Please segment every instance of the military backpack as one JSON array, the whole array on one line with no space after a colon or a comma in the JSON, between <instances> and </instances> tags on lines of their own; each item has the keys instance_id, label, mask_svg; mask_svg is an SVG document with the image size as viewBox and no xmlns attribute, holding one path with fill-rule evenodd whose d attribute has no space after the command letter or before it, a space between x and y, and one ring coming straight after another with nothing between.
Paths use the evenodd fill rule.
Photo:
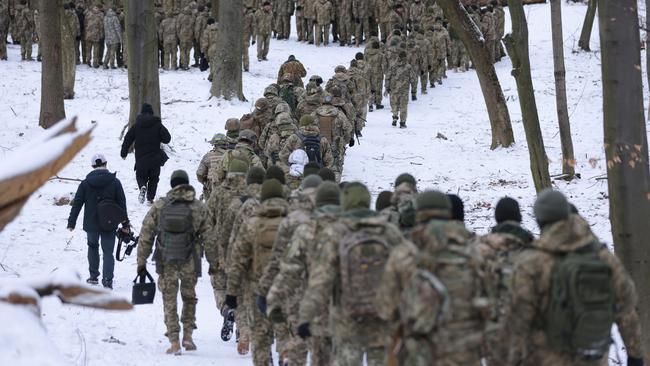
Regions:
<instances>
[{"instance_id":1,"label":"military backpack","mask_svg":"<svg viewBox=\"0 0 650 366\"><path fill-rule=\"evenodd\" d=\"M449 313L450 301L447 289L437 276L427 270L422 268L418 268L408 281L401 295L399 310L400 318L400 323L404 328L407 335L428 335L441 323L444 315Z\"/></svg>"},{"instance_id":2,"label":"military backpack","mask_svg":"<svg viewBox=\"0 0 650 366\"><path fill-rule=\"evenodd\" d=\"M272 217L260 216L260 219L256 228L253 252L253 261L252 263L253 273L260 276L262 275L267 264L271 260L273 246L275 241L280 224L284 218L284 216L276 216Z\"/></svg>"},{"instance_id":3,"label":"military backpack","mask_svg":"<svg viewBox=\"0 0 650 366\"><path fill-rule=\"evenodd\" d=\"M321 136L305 136L301 134L298 134L302 142L304 149L308 156L309 162L313 162L317 163L321 167L323 167L323 159L321 149Z\"/></svg>"},{"instance_id":4,"label":"military backpack","mask_svg":"<svg viewBox=\"0 0 650 366\"><path fill-rule=\"evenodd\" d=\"M545 317L544 330L551 347L559 352L564 353L587 360L597 360L608 354L611 341L610 331L614 322L615 312L615 297L612 268L604 261L600 257L599 253L602 247L599 243L593 243L575 251L560 255L555 254L555 261L553 267L551 282L551 294L548 308Z\"/></svg>"},{"instance_id":5,"label":"military backpack","mask_svg":"<svg viewBox=\"0 0 650 366\"><path fill-rule=\"evenodd\" d=\"M280 98L288 104L290 108L292 113L295 112L296 108L298 104L296 96L293 89L293 86L282 86L279 92L279 94Z\"/></svg>"},{"instance_id":6,"label":"military backpack","mask_svg":"<svg viewBox=\"0 0 650 366\"><path fill-rule=\"evenodd\" d=\"M191 206L192 202L171 200L165 203L161 210L158 221L157 247L160 251L161 259L165 262L183 262L188 260L193 253L195 241Z\"/></svg>"},{"instance_id":7,"label":"military backpack","mask_svg":"<svg viewBox=\"0 0 650 366\"><path fill-rule=\"evenodd\" d=\"M330 143L334 143L333 137L334 133L335 121L336 115L328 115L316 114L317 119L320 132L320 135L326 138Z\"/></svg>"}]
</instances>

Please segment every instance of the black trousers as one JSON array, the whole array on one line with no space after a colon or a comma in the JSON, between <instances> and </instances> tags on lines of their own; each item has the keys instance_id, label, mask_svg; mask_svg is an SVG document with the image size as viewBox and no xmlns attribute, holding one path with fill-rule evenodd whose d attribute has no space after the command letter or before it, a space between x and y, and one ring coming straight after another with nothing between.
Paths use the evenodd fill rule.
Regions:
<instances>
[{"instance_id":1,"label":"black trousers","mask_svg":"<svg viewBox=\"0 0 650 366\"><path fill-rule=\"evenodd\" d=\"M136 178L139 188L145 186L147 187L147 200L152 201L155 199L157 188L159 182L160 170L160 166L156 166L152 167L148 166L142 167L136 167Z\"/></svg>"}]
</instances>

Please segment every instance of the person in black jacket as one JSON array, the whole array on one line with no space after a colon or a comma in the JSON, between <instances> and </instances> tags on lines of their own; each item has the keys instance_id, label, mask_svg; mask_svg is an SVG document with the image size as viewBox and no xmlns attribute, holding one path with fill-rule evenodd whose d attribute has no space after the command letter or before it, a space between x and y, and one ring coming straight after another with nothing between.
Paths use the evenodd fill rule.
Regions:
<instances>
[{"instance_id":1,"label":"person in black jacket","mask_svg":"<svg viewBox=\"0 0 650 366\"><path fill-rule=\"evenodd\" d=\"M97 210L99 198L113 200L126 214L127 210L125 195L120 181L116 177L115 173L108 172L106 158L101 154L96 154L91 159L93 169L81 183L78 188L72 204L67 227L70 232L74 230L80 211L84 207L83 229L87 235L89 268L90 276L86 282L92 284L98 284L100 258L99 254L100 238L103 255L103 271L102 286L112 289L114 266L114 260L113 253L116 235L115 231L104 231L100 226ZM122 223L122 227L128 227L128 219Z\"/></svg>"},{"instance_id":2,"label":"person in black jacket","mask_svg":"<svg viewBox=\"0 0 650 366\"><path fill-rule=\"evenodd\" d=\"M125 160L132 145L135 144L135 166L136 178L140 191L139 202L143 203L146 195L146 198L150 204L154 201L159 180L160 170L168 158L164 151L161 148L161 143L166 144L170 143L171 139L170 133L163 125L160 118L153 115L153 109L150 104L144 103L134 125L130 128L125 136L121 150L121 157Z\"/></svg>"}]
</instances>

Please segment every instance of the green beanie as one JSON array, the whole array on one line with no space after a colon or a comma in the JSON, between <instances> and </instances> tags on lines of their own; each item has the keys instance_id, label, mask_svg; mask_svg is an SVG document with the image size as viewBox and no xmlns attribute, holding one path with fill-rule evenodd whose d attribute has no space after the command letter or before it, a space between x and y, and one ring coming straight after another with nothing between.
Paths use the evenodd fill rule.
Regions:
<instances>
[{"instance_id":1,"label":"green beanie","mask_svg":"<svg viewBox=\"0 0 650 366\"><path fill-rule=\"evenodd\" d=\"M315 120L313 116L309 115L305 115L300 118L299 125L301 127L309 126L313 125Z\"/></svg>"},{"instance_id":2,"label":"green beanie","mask_svg":"<svg viewBox=\"0 0 650 366\"><path fill-rule=\"evenodd\" d=\"M270 179L265 181L262 185L261 192L261 200L262 202L272 198L283 198L283 189L282 185L278 180L274 179Z\"/></svg>"},{"instance_id":3,"label":"green beanie","mask_svg":"<svg viewBox=\"0 0 650 366\"><path fill-rule=\"evenodd\" d=\"M370 207L371 196L366 186L359 182L352 182L345 185L342 192L341 199L341 205L344 211L349 211L363 209L369 209Z\"/></svg>"},{"instance_id":4,"label":"green beanie","mask_svg":"<svg viewBox=\"0 0 650 366\"><path fill-rule=\"evenodd\" d=\"M565 196L561 192L550 189L544 189L538 196L534 206L534 213L539 226L543 228L545 226L568 218L570 213L570 206Z\"/></svg>"},{"instance_id":5,"label":"green beanie","mask_svg":"<svg viewBox=\"0 0 650 366\"><path fill-rule=\"evenodd\" d=\"M262 184L264 180L265 173L265 169L255 166L253 166L253 167L249 169L247 176L246 182L248 185L253 184Z\"/></svg>"},{"instance_id":6,"label":"green beanie","mask_svg":"<svg viewBox=\"0 0 650 366\"><path fill-rule=\"evenodd\" d=\"M388 191L383 191L378 195L375 207L376 211L382 211L382 210L391 206L392 192Z\"/></svg>"},{"instance_id":7,"label":"green beanie","mask_svg":"<svg viewBox=\"0 0 650 366\"><path fill-rule=\"evenodd\" d=\"M270 166L269 166L266 172L264 180L277 179L282 185L286 184L286 180L284 172L280 167L274 165Z\"/></svg>"},{"instance_id":8,"label":"green beanie","mask_svg":"<svg viewBox=\"0 0 650 366\"><path fill-rule=\"evenodd\" d=\"M333 182L329 181L325 181L320 185L316 194L316 207L321 207L327 205L340 205L340 196L341 192L337 184Z\"/></svg>"},{"instance_id":9,"label":"green beanie","mask_svg":"<svg viewBox=\"0 0 650 366\"><path fill-rule=\"evenodd\" d=\"M415 201L416 210L419 212L424 211L428 211L434 213L436 217L445 218L450 218L452 206L450 198L445 194L439 191L429 190L417 195Z\"/></svg>"},{"instance_id":10,"label":"green beanie","mask_svg":"<svg viewBox=\"0 0 650 366\"><path fill-rule=\"evenodd\" d=\"M315 188L319 186L322 182L322 178L319 177L321 176L315 175L309 175L302 180L301 187L302 189Z\"/></svg>"},{"instance_id":11,"label":"green beanie","mask_svg":"<svg viewBox=\"0 0 650 366\"><path fill-rule=\"evenodd\" d=\"M403 173L396 178L394 186L397 187L401 184L406 182L409 183L415 187L417 184L416 180L412 175L407 173Z\"/></svg>"},{"instance_id":12,"label":"green beanie","mask_svg":"<svg viewBox=\"0 0 650 366\"><path fill-rule=\"evenodd\" d=\"M171 187L173 188L179 185L185 184L189 184L189 177L186 171L182 170L177 170L172 173L171 177L170 182Z\"/></svg>"},{"instance_id":13,"label":"green beanie","mask_svg":"<svg viewBox=\"0 0 650 366\"><path fill-rule=\"evenodd\" d=\"M248 171L248 165L247 163L243 161L238 159L235 159L230 163L228 173L239 173L246 174Z\"/></svg>"},{"instance_id":14,"label":"green beanie","mask_svg":"<svg viewBox=\"0 0 650 366\"><path fill-rule=\"evenodd\" d=\"M315 162L311 162L304 166L303 177L307 177L311 175L318 175L320 170L321 169L319 164Z\"/></svg>"}]
</instances>

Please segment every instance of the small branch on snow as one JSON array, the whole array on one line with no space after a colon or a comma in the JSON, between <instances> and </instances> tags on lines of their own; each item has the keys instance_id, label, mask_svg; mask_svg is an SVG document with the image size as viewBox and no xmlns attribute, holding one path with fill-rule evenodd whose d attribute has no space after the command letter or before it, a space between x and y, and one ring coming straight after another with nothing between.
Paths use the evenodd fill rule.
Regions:
<instances>
[{"instance_id":1,"label":"small branch on snow","mask_svg":"<svg viewBox=\"0 0 650 366\"><path fill-rule=\"evenodd\" d=\"M15 117L19 117L18 116L12 107L10 105L10 110L11 110Z\"/></svg>"},{"instance_id":2,"label":"small branch on snow","mask_svg":"<svg viewBox=\"0 0 650 366\"><path fill-rule=\"evenodd\" d=\"M82 182L83 180L75 178L59 177L58 175L48 179L48 181L54 180L71 181L78 182Z\"/></svg>"},{"instance_id":3,"label":"small branch on snow","mask_svg":"<svg viewBox=\"0 0 650 366\"><path fill-rule=\"evenodd\" d=\"M174 99L172 100L167 102L161 103L164 105L169 105L177 103L196 103L199 101L184 100Z\"/></svg>"}]
</instances>

